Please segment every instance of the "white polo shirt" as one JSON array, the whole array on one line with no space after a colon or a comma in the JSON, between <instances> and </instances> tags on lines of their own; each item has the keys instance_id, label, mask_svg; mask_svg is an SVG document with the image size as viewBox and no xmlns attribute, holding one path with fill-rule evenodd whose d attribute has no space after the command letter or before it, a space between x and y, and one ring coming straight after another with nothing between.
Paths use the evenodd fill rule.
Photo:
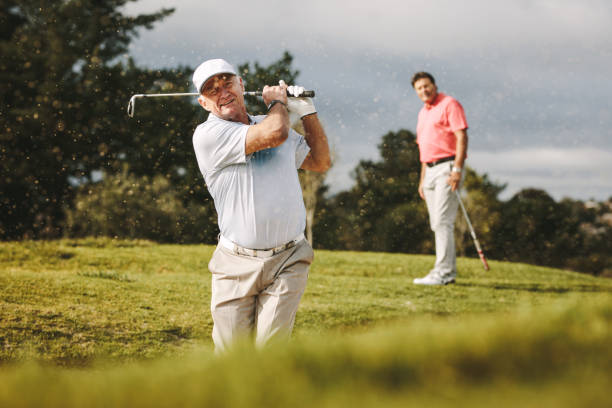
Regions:
<instances>
[{"instance_id":1,"label":"white polo shirt","mask_svg":"<svg viewBox=\"0 0 612 408\"><path fill-rule=\"evenodd\" d=\"M303 137L293 130L289 131L288 139L278 147L258 151L247 156L245 155L246 136L249 125L223 120L210 113L208 120L197 127L193 136L193 144L198 164L214 202L218 215L218 222L221 233L224 237L243 247L255 249L266 249L281 245L293 239L304 232L306 215L297 169L301 166L310 149ZM252 124L260 123L266 116L249 116Z\"/></svg>"}]
</instances>

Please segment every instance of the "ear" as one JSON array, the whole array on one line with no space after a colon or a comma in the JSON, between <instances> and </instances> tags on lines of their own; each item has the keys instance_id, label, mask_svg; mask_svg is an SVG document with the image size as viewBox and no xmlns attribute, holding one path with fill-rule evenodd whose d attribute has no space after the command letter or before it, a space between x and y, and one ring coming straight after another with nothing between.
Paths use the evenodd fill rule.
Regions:
<instances>
[{"instance_id":1,"label":"ear","mask_svg":"<svg viewBox=\"0 0 612 408\"><path fill-rule=\"evenodd\" d=\"M201 95L198 98L198 100L199 104L204 108L202 109L208 110L206 111L211 112L211 110L208 106L205 98Z\"/></svg>"},{"instance_id":2,"label":"ear","mask_svg":"<svg viewBox=\"0 0 612 408\"><path fill-rule=\"evenodd\" d=\"M245 89L242 78L240 77L238 77L242 93L244 93Z\"/></svg>"}]
</instances>

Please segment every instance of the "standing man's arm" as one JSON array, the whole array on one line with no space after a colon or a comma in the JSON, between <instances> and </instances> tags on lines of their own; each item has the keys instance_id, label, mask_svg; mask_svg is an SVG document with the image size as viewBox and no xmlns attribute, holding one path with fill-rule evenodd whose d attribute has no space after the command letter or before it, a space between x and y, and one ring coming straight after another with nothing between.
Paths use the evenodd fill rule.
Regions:
<instances>
[{"instance_id":1,"label":"standing man's arm","mask_svg":"<svg viewBox=\"0 0 612 408\"><path fill-rule=\"evenodd\" d=\"M460 187L461 177L464 168L464 164L466 156L468 141L467 129L462 129L454 132L456 139L456 149L455 158L453 166L453 170L449 176L448 183L451 187L452 191L456 190ZM460 171L453 171L457 169Z\"/></svg>"},{"instance_id":2,"label":"standing man's arm","mask_svg":"<svg viewBox=\"0 0 612 408\"><path fill-rule=\"evenodd\" d=\"M425 201L425 197L423 187L423 183L427 166L426 163L422 162L421 165L420 179L418 189L419 196Z\"/></svg>"},{"instance_id":3,"label":"standing man's arm","mask_svg":"<svg viewBox=\"0 0 612 408\"><path fill-rule=\"evenodd\" d=\"M302 122L305 133L304 136L307 143L310 148L310 151L301 166L302 169L318 172L325 172L329 169L331 165L330 150L326 134L320 122L316 113L302 117Z\"/></svg>"}]
</instances>

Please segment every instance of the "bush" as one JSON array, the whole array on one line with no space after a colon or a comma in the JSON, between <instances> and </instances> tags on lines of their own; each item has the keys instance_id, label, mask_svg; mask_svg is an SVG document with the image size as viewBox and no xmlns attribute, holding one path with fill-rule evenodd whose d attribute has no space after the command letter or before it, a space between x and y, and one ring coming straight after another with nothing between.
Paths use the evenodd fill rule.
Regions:
<instances>
[{"instance_id":1,"label":"bush","mask_svg":"<svg viewBox=\"0 0 612 408\"><path fill-rule=\"evenodd\" d=\"M73 207L66 210L66 234L71 237L102 236L121 238L138 238L149 239L161 242L205 242L216 235L216 216L210 206L190 201L184 201L169 180L159 175L152 177L138 177L125 170L121 174L105 176L101 182L81 186L76 195Z\"/></svg>"}]
</instances>

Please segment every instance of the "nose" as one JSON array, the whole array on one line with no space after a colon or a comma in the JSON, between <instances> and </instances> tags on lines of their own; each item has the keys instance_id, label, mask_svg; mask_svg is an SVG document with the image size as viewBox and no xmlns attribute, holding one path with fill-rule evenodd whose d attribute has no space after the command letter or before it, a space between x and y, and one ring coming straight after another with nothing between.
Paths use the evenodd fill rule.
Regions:
<instances>
[{"instance_id":1,"label":"nose","mask_svg":"<svg viewBox=\"0 0 612 408\"><path fill-rule=\"evenodd\" d=\"M225 87L221 87L219 90L219 96L222 98L226 97L228 94L231 95L230 89L229 89Z\"/></svg>"}]
</instances>

